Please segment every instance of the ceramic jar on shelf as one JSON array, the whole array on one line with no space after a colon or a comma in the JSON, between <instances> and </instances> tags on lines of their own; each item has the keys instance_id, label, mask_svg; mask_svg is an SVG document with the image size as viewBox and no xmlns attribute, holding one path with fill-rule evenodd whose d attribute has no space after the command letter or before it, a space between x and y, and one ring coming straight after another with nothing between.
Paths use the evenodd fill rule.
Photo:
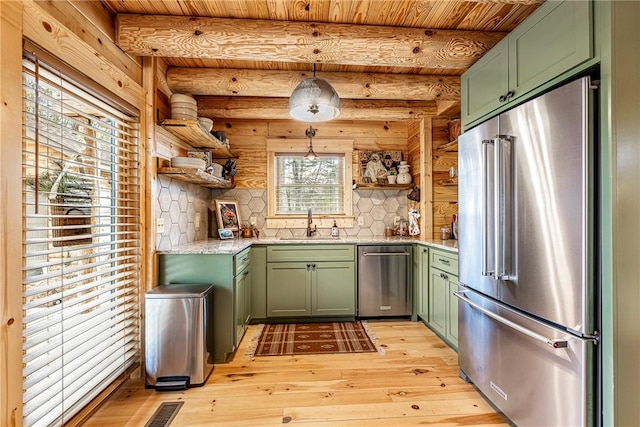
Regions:
<instances>
[{"instance_id":1,"label":"ceramic jar on shelf","mask_svg":"<svg viewBox=\"0 0 640 427\"><path fill-rule=\"evenodd\" d=\"M411 183L412 179L412 177L409 172L409 166L406 161L401 161L399 166L398 167L398 174L396 179L396 183L399 184L407 184Z\"/></svg>"}]
</instances>

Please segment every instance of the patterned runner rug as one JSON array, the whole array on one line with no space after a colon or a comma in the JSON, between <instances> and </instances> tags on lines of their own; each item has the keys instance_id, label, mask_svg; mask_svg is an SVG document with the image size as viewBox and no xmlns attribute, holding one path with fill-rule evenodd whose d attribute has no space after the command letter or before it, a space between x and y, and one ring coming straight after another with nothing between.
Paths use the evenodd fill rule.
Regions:
<instances>
[{"instance_id":1,"label":"patterned runner rug","mask_svg":"<svg viewBox=\"0 0 640 427\"><path fill-rule=\"evenodd\" d=\"M261 332L253 355L258 356L347 353L377 352L377 350L364 325L359 321L353 322L308 323L296 324L266 324Z\"/></svg>"}]
</instances>

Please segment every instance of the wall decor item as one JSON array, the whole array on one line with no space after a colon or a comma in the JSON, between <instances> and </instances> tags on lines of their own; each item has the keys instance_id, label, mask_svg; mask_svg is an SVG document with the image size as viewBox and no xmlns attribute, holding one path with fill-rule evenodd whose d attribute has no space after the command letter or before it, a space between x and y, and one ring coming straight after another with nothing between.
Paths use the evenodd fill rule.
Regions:
<instances>
[{"instance_id":1,"label":"wall decor item","mask_svg":"<svg viewBox=\"0 0 640 427\"><path fill-rule=\"evenodd\" d=\"M240 231L240 220L237 200L215 200L218 228L221 229L227 229L233 231Z\"/></svg>"},{"instance_id":2,"label":"wall decor item","mask_svg":"<svg viewBox=\"0 0 640 427\"><path fill-rule=\"evenodd\" d=\"M221 240L222 239L231 239L234 237L233 232L232 230L228 229L218 229L218 234Z\"/></svg>"},{"instance_id":3,"label":"wall decor item","mask_svg":"<svg viewBox=\"0 0 640 427\"><path fill-rule=\"evenodd\" d=\"M403 159L403 151L358 151L358 160L360 167L360 183L376 183L380 177L386 184L388 174L397 174L397 167Z\"/></svg>"}]
</instances>

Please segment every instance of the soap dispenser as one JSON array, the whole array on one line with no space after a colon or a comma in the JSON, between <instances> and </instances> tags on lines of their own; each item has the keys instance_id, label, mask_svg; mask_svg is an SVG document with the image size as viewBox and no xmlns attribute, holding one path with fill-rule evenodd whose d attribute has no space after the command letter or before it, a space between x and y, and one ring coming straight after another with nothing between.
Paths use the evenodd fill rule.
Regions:
<instances>
[{"instance_id":1,"label":"soap dispenser","mask_svg":"<svg viewBox=\"0 0 640 427\"><path fill-rule=\"evenodd\" d=\"M339 230L335 219L331 230L331 236L334 237L338 237L339 235Z\"/></svg>"}]
</instances>

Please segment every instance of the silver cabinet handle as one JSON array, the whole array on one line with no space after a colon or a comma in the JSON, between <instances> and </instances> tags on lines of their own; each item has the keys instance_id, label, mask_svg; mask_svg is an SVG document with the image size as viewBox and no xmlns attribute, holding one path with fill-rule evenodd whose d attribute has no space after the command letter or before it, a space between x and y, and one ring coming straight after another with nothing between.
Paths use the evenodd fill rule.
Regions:
<instances>
[{"instance_id":1,"label":"silver cabinet handle","mask_svg":"<svg viewBox=\"0 0 640 427\"><path fill-rule=\"evenodd\" d=\"M445 259L440 258L437 260L443 263L443 264L448 265L450 264L450 261Z\"/></svg>"},{"instance_id":2,"label":"silver cabinet handle","mask_svg":"<svg viewBox=\"0 0 640 427\"><path fill-rule=\"evenodd\" d=\"M365 252L364 251L363 256L409 256L410 254L411 253L403 252L392 253L382 252L375 252L371 253Z\"/></svg>"},{"instance_id":3,"label":"silver cabinet handle","mask_svg":"<svg viewBox=\"0 0 640 427\"><path fill-rule=\"evenodd\" d=\"M565 340L559 340L548 338L507 319L492 312L482 307L468 299L462 292L454 292L452 294L465 303L489 317L490 317L498 322L542 343L546 344L553 348L566 348L569 343Z\"/></svg>"}]
</instances>

